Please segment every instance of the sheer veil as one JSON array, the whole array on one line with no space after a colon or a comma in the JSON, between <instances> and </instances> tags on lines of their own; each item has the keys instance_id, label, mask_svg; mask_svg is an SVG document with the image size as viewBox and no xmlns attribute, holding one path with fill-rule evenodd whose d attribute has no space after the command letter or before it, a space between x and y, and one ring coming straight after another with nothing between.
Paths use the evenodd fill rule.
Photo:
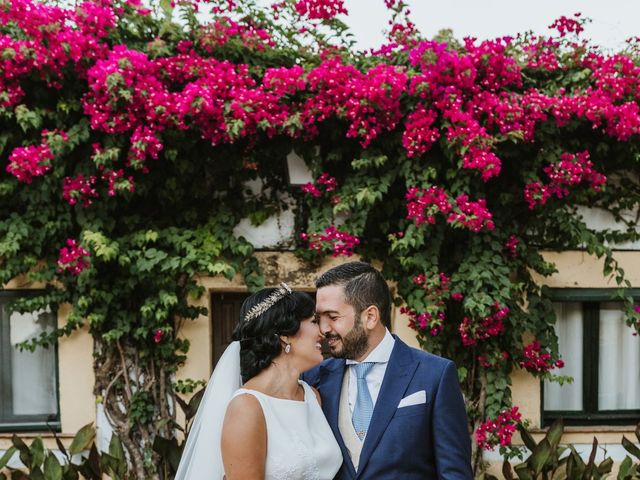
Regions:
<instances>
[{"instance_id":1,"label":"sheer veil","mask_svg":"<svg viewBox=\"0 0 640 480\"><path fill-rule=\"evenodd\" d=\"M188 437L175 478L175 480L222 480L224 475L221 451L221 435L224 418L227 406L235 391L241 387L240 360L240 342L234 341L227 348L220 359L209 381Z\"/></svg>"}]
</instances>

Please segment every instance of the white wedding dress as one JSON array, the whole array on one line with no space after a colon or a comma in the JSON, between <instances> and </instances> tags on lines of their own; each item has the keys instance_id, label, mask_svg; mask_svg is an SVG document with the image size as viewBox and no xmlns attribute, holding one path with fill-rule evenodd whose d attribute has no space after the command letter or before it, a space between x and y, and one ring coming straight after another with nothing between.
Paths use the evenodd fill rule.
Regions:
<instances>
[{"instance_id":1,"label":"white wedding dress","mask_svg":"<svg viewBox=\"0 0 640 480\"><path fill-rule=\"evenodd\" d=\"M251 394L259 401L265 417L267 433L267 454L265 472L265 480L332 480L338 471L343 461L341 451L326 420L312 388L302 380L298 382L304 387L305 401L299 401L275 398L254 390L241 388L233 395Z\"/></svg>"},{"instance_id":2,"label":"white wedding dress","mask_svg":"<svg viewBox=\"0 0 640 480\"><path fill-rule=\"evenodd\" d=\"M265 417L267 432L267 451L265 480L332 480L342 464L341 451L326 420L312 388L302 380L298 382L303 386L305 395L304 402L275 398L253 390L243 389L240 373L240 345L237 340L229 345L220 359L208 383L185 445L176 475L174 480L224 480L224 469L221 451L221 437L226 410L231 398L241 394L250 394L259 400Z\"/></svg>"}]
</instances>

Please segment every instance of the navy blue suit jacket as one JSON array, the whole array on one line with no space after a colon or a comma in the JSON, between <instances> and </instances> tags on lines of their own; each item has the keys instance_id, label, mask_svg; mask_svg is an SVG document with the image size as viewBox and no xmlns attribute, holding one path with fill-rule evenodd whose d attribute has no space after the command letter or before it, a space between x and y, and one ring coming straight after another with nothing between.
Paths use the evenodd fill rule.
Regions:
<instances>
[{"instance_id":1,"label":"navy blue suit jacket","mask_svg":"<svg viewBox=\"0 0 640 480\"><path fill-rule=\"evenodd\" d=\"M471 463L471 444L464 403L454 363L446 359L409 347L395 336L395 343L375 406L369 429L364 442L357 473L354 468L338 427L338 412L342 382L346 364L344 359L328 359L303 375L304 380L318 389L322 399L322 408L343 453L344 462L335 480L375 479L406 480L444 479L469 480L473 478ZM426 403L397 408L402 398L422 390L426 392Z\"/></svg>"}]
</instances>

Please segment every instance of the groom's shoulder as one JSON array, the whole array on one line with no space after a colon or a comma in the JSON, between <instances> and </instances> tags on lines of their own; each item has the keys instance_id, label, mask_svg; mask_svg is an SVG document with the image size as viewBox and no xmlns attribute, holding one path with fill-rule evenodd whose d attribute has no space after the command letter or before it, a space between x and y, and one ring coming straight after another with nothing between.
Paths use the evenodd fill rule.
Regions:
<instances>
[{"instance_id":1,"label":"groom's shoulder","mask_svg":"<svg viewBox=\"0 0 640 480\"><path fill-rule=\"evenodd\" d=\"M302 374L302 379L312 386L316 387L320 381L320 375L323 370L332 370L340 365L341 360L330 357L326 359L318 365L307 371Z\"/></svg>"},{"instance_id":2,"label":"groom's shoulder","mask_svg":"<svg viewBox=\"0 0 640 480\"><path fill-rule=\"evenodd\" d=\"M444 357L439 356L421 349L409 346L403 343L406 348L408 352L414 360L425 365L427 365L432 369L445 369L449 364L453 364L453 361Z\"/></svg>"}]
</instances>

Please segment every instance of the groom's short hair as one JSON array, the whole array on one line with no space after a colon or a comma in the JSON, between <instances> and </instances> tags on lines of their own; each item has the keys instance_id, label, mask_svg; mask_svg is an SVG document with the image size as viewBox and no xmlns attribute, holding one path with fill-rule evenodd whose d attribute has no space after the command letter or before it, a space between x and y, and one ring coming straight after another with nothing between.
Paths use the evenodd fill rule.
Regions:
<instances>
[{"instance_id":1,"label":"groom's short hair","mask_svg":"<svg viewBox=\"0 0 640 480\"><path fill-rule=\"evenodd\" d=\"M358 261L338 265L323 273L316 281L316 288L320 288L333 285L343 286L346 301L353 306L357 316L371 305L375 305L379 311L383 325L390 329L391 313L391 297L388 285L381 273L370 264Z\"/></svg>"}]
</instances>

